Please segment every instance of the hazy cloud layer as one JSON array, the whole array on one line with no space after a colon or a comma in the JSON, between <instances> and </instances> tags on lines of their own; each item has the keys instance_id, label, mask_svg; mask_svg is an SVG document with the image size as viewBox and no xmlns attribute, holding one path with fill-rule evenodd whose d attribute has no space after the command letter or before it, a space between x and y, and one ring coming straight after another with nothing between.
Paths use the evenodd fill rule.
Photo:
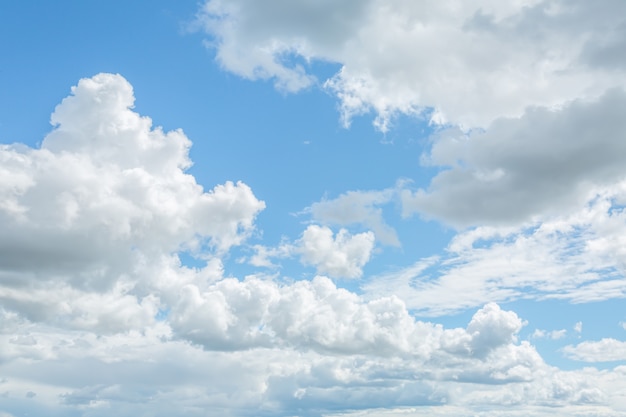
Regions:
<instances>
[{"instance_id":1,"label":"hazy cloud layer","mask_svg":"<svg viewBox=\"0 0 626 417\"><path fill-rule=\"evenodd\" d=\"M368 232L352 235L347 230L341 229L334 237L332 230L327 227L311 225L304 232L298 243L297 252L301 254L303 263L314 265L320 274L328 274L335 277L356 278L362 276L362 267L369 261L374 245L375 238L373 232Z\"/></svg>"},{"instance_id":2,"label":"hazy cloud layer","mask_svg":"<svg viewBox=\"0 0 626 417\"><path fill-rule=\"evenodd\" d=\"M275 262L285 258L298 257L302 265L314 267L317 273L334 278L360 278L363 274L363 268L370 260L375 244L375 234L370 231L352 235L348 230L342 228L335 234L332 229L326 226L309 225L297 240L290 242L285 239L276 247L270 247L262 245L253 245L254 255L241 258L240 262L247 262L256 267L263 267L276 268L280 266Z\"/></svg>"}]
</instances>

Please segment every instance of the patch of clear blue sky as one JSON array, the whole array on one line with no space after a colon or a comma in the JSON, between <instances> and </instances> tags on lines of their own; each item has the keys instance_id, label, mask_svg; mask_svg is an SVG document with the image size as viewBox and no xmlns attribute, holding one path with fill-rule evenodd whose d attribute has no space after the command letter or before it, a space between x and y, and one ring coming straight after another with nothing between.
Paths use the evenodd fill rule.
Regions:
<instances>
[{"instance_id":1,"label":"patch of clear blue sky","mask_svg":"<svg viewBox=\"0 0 626 417\"><path fill-rule=\"evenodd\" d=\"M18 141L31 144L36 143L49 129L48 121L51 112L60 99L68 95L70 86L75 85L80 78L90 77L99 72L121 73L144 95L143 100L159 108L175 112L177 102L157 101L167 91L169 82L176 85L195 77L211 65L211 58L204 52L198 36L181 36L182 24L195 13L197 2L183 1L174 3L158 0L151 2L148 8L144 2L59 0L54 2L26 1L0 3L0 141L5 142ZM169 120L165 118L159 122L167 127ZM183 77L191 73L197 75L193 77Z\"/></svg>"}]
</instances>

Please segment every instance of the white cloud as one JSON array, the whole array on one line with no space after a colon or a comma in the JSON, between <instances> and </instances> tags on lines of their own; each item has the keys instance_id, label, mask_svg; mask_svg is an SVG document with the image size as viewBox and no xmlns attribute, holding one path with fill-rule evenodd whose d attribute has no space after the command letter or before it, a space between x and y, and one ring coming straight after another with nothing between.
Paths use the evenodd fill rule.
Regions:
<instances>
[{"instance_id":1,"label":"white cloud","mask_svg":"<svg viewBox=\"0 0 626 417\"><path fill-rule=\"evenodd\" d=\"M20 145L0 145L0 232L0 295L3 305L21 312L31 319L49 321L54 317L65 317L76 326L123 330L125 322L130 328L151 322L159 303L147 288L160 281L167 269L156 271L150 269L181 250L189 250L197 256L220 255L234 245L241 244L254 228L255 217L264 207L246 184L227 182L207 192L185 171L191 164L188 154L191 143L181 131L163 132L161 128L152 128L152 121L131 110L134 102L132 86L120 75L100 74L82 80L56 108L51 118L54 128L44 139L40 148L35 149Z\"/></svg>"},{"instance_id":2,"label":"white cloud","mask_svg":"<svg viewBox=\"0 0 626 417\"><path fill-rule=\"evenodd\" d=\"M243 281L233 279L219 280L203 290L190 284L182 289L180 300L165 321L154 322L139 331L100 335L89 328L73 330L26 322L13 314L1 311L0 343L9 348L0 352L0 369L7 380L1 386L13 414L29 409L29 404L39 404L51 413L79 412L88 408L93 416L118 415L131 417L147 407L160 417L188 409L188 415L223 415L225 407L234 415L291 415L295 406L329 415L338 410L424 404L434 414L456 407L467 412L490 409L495 413L505 404L578 411L620 410L618 403L624 384L624 371L601 372L593 370L562 372L546 365L528 342L516 343L516 335L524 322L514 313L490 304L477 311L466 328L446 329L437 324L416 321L397 298L368 300L336 286L326 278L283 284L251 277ZM38 394L27 403L24 394L30 391ZM88 368L91 372L67 372L67 370ZM190 345L184 338L203 346Z\"/></svg>"},{"instance_id":3,"label":"white cloud","mask_svg":"<svg viewBox=\"0 0 626 417\"><path fill-rule=\"evenodd\" d=\"M396 113L417 114L427 108L436 110L433 119L468 126L485 126L499 116L519 116L527 106L558 106L574 98L599 96L608 88L624 85L624 60L618 58L623 47L623 2L607 0L593 5L583 1L560 1L522 0L504 3L487 0L456 2L425 1L418 4L404 0L377 0L337 2L301 2L291 3L275 0L261 4L248 0L225 1L209 0L201 10L198 21L212 38L208 45L215 49L218 62L226 69L249 79L273 79L280 88L293 92L307 87L316 82L307 71L307 62L314 60L336 63L342 68L332 78L323 81L326 88L340 98L342 115L347 124L352 116L372 110L377 114L376 126L385 131Z\"/></svg>"},{"instance_id":4,"label":"white cloud","mask_svg":"<svg viewBox=\"0 0 626 417\"><path fill-rule=\"evenodd\" d=\"M364 303L357 295L338 288L328 278L317 277L312 281L301 281L288 285L279 285L271 281L250 277L243 282L233 279L218 281L202 293L194 286L184 288L179 302L172 310L172 326L177 333L210 349L289 345L300 348L334 352L386 355L390 352L418 354L432 351L434 346L420 346L420 335L432 332L434 337L440 332L429 324L416 323L397 298L379 299Z\"/></svg>"},{"instance_id":5,"label":"white cloud","mask_svg":"<svg viewBox=\"0 0 626 417\"><path fill-rule=\"evenodd\" d=\"M306 264L315 266L319 274L327 274L334 277L353 278L361 278L363 266L369 261L375 242L375 238L373 232L366 232L352 235L346 230L341 228L335 237L329 227L310 225L303 233L302 237L297 243L297 252L301 254L302 261Z\"/></svg>"},{"instance_id":6,"label":"white cloud","mask_svg":"<svg viewBox=\"0 0 626 417\"><path fill-rule=\"evenodd\" d=\"M568 345L562 349L565 355L571 359L588 362L597 362L620 361L626 360L626 341L621 341L610 338L605 338L599 341L586 341L582 342L577 345Z\"/></svg>"},{"instance_id":7,"label":"white cloud","mask_svg":"<svg viewBox=\"0 0 626 417\"><path fill-rule=\"evenodd\" d=\"M574 329L575 332L579 334L582 333L583 325L584 324L580 321L576 323L573 329Z\"/></svg>"},{"instance_id":8,"label":"white cloud","mask_svg":"<svg viewBox=\"0 0 626 417\"><path fill-rule=\"evenodd\" d=\"M445 330L431 323L416 321L397 297L378 298L366 301L354 293L336 287L327 277L317 277L312 281L301 281L285 285L249 276L244 282L233 279L220 280L203 291L192 285L183 288L180 299L171 311L170 322L175 335L192 341L210 350L234 350L278 346L306 351L311 349L322 354L372 355L376 357L411 357L424 364L455 359L474 363L480 367L471 371L456 367L438 370L439 376L446 379L459 378L479 379L484 382L521 377L513 374L530 366L538 366L543 362L529 344L515 345L517 334L524 323L514 312L501 310L498 305L491 303L478 310L466 328ZM502 373L482 368L482 361L501 364ZM516 361L523 361L512 375L508 371Z\"/></svg>"},{"instance_id":9,"label":"white cloud","mask_svg":"<svg viewBox=\"0 0 626 417\"><path fill-rule=\"evenodd\" d=\"M275 259L281 259L299 256L302 264L314 266L319 274L327 275L334 278L358 278L362 276L364 266L370 259L375 243L375 235L370 231L352 235L342 227L335 236L329 227L316 225L310 225L304 231L299 239L294 242L290 242L286 239L282 239L280 244L275 247L269 247L262 245L253 245L254 254L249 257L243 257L238 261L245 262L258 267L277 268L281 265L273 263Z\"/></svg>"}]
</instances>

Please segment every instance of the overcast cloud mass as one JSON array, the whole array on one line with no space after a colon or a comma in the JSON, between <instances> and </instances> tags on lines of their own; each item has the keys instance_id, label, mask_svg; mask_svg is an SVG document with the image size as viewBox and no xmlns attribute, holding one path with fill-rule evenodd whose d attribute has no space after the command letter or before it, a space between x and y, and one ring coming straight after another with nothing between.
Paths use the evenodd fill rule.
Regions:
<instances>
[{"instance_id":1,"label":"overcast cloud mass","mask_svg":"<svg viewBox=\"0 0 626 417\"><path fill-rule=\"evenodd\" d=\"M209 0L190 7L165 2L80 6L65 1L30 12L26 6L4 4L0 51L14 58L0 67L0 385L0 417L43 416L286 416L401 417L626 416L626 9L624 1L456 0L414 2L403 0L289 1ZM31 66L23 57L42 61Z\"/></svg>"}]
</instances>

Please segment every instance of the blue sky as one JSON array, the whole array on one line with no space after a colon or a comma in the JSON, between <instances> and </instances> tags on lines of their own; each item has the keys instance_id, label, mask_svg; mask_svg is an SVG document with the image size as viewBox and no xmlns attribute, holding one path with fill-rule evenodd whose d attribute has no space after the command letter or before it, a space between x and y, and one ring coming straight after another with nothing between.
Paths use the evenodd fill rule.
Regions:
<instances>
[{"instance_id":1,"label":"blue sky","mask_svg":"<svg viewBox=\"0 0 626 417\"><path fill-rule=\"evenodd\" d=\"M343 2L212 0L201 2L5 2L0 9L0 223L0 416L259 416L473 416L625 416L626 326L624 261L626 242L625 6L618 0L593 3L529 0L502 3L484 0L462 2L348 1Z\"/></svg>"}]
</instances>

